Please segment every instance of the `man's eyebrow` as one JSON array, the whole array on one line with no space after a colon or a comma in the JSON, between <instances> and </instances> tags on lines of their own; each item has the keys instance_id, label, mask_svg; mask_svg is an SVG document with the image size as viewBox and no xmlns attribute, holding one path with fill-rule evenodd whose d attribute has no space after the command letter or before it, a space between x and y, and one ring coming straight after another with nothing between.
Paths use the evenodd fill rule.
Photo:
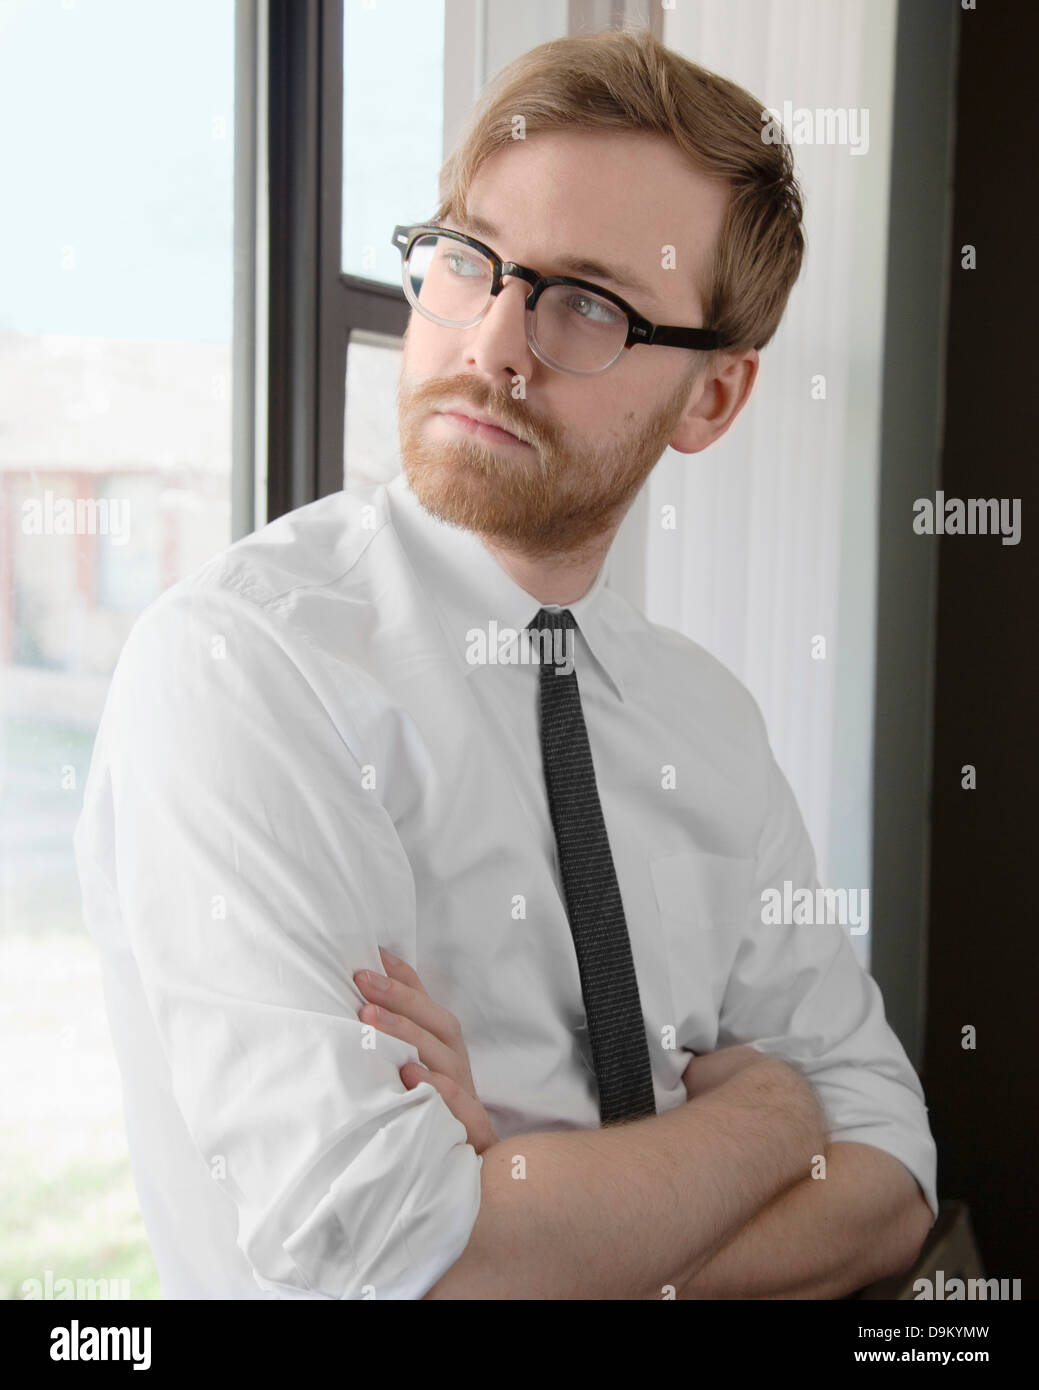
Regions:
<instances>
[{"instance_id":1,"label":"man's eyebrow","mask_svg":"<svg viewBox=\"0 0 1039 1390\"><path fill-rule=\"evenodd\" d=\"M655 300L655 291L628 268L621 266L611 267L587 257L557 255L553 259L558 268L554 273L607 282L635 292L649 299ZM454 220L455 229L488 242L500 237L500 229L483 218L473 215L468 215Z\"/></svg>"}]
</instances>

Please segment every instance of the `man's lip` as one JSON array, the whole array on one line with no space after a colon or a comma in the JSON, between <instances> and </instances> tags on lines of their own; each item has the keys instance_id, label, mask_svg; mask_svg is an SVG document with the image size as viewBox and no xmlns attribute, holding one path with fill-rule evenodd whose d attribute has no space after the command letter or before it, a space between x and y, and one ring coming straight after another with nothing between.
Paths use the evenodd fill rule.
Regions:
<instances>
[{"instance_id":1,"label":"man's lip","mask_svg":"<svg viewBox=\"0 0 1039 1390\"><path fill-rule=\"evenodd\" d=\"M477 415L467 410L444 408L437 408L432 413L450 416L473 426L491 430L504 435L518 443L527 444L528 442L515 434L506 427L489 417Z\"/></svg>"}]
</instances>

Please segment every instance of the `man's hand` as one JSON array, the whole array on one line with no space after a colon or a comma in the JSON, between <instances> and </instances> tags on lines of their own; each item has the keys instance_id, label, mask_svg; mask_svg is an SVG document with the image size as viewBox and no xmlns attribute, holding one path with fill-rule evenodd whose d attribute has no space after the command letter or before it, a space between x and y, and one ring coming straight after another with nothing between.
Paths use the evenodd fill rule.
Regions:
<instances>
[{"instance_id":1,"label":"man's hand","mask_svg":"<svg viewBox=\"0 0 1039 1390\"><path fill-rule=\"evenodd\" d=\"M478 1155L500 1140L476 1092L460 1024L453 1014L433 1002L413 968L379 947L387 977L381 990L377 983L385 978L363 970L354 974L354 983L369 1002L358 1013L360 1020L417 1048L422 1065L410 1062L401 1067L400 1076L408 1090L425 1081L437 1090L454 1115L466 1128L468 1140Z\"/></svg>"},{"instance_id":2,"label":"man's hand","mask_svg":"<svg viewBox=\"0 0 1039 1390\"><path fill-rule=\"evenodd\" d=\"M695 1055L687 1066L682 1077L689 1101L726 1081L738 1072L749 1066L767 1061L766 1056L749 1044L726 1047L716 1052Z\"/></svg>"}]
</instances>

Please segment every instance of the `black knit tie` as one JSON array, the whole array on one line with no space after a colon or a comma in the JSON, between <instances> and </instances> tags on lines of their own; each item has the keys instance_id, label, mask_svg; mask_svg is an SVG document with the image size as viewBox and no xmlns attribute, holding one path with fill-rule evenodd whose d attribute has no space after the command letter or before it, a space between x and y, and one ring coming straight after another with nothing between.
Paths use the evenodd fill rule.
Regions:
<instances>
[{"instance_id":1,"label":"black knit tie","mask_svg":"<svg viewBox=\"0 0 1039 1390\"><path fill-rule=\"evenodd\" d=\"M551 631L530 640L540 642L540 731L544 772L569 921L575 945L599 1095L600 1118L603 1126L656 1113L649 1048L623 907L599 798L575 669L556 671L556 652L561 643L567 652L560 664L571 665L576 646L577 623L569 610L551 612L541 608L529 628Z\"/></svg>"}]
</instances>

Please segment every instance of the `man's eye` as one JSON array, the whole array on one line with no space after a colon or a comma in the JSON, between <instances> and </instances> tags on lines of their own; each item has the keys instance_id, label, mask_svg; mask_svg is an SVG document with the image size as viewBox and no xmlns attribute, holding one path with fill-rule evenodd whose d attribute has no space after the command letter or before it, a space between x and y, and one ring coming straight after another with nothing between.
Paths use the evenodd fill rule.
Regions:
<instances>
[{"instance_id":1,"label":"man's eye","mask_svg":"<svg viewBox=\"0 0 1039 1390\"><path fill-rule=\"evenodd\" d=\"M459 253L447 253L444 258L447 262L451 271L456 274L466 276L480 276L486 274L486 268L479 262Z\"/></svg>"},{"instance_id":2,"label":"man's eye","mask_svg":"<svg viewBox=\"0 0 1039 1390\"><path fill-rule=\"evenodd\" d=\"M577 292L567 298L568 307L580 318L589 322L607 325L616 325L622 317L618 310L588 295Z\"/></svg>"}]
</instances>

